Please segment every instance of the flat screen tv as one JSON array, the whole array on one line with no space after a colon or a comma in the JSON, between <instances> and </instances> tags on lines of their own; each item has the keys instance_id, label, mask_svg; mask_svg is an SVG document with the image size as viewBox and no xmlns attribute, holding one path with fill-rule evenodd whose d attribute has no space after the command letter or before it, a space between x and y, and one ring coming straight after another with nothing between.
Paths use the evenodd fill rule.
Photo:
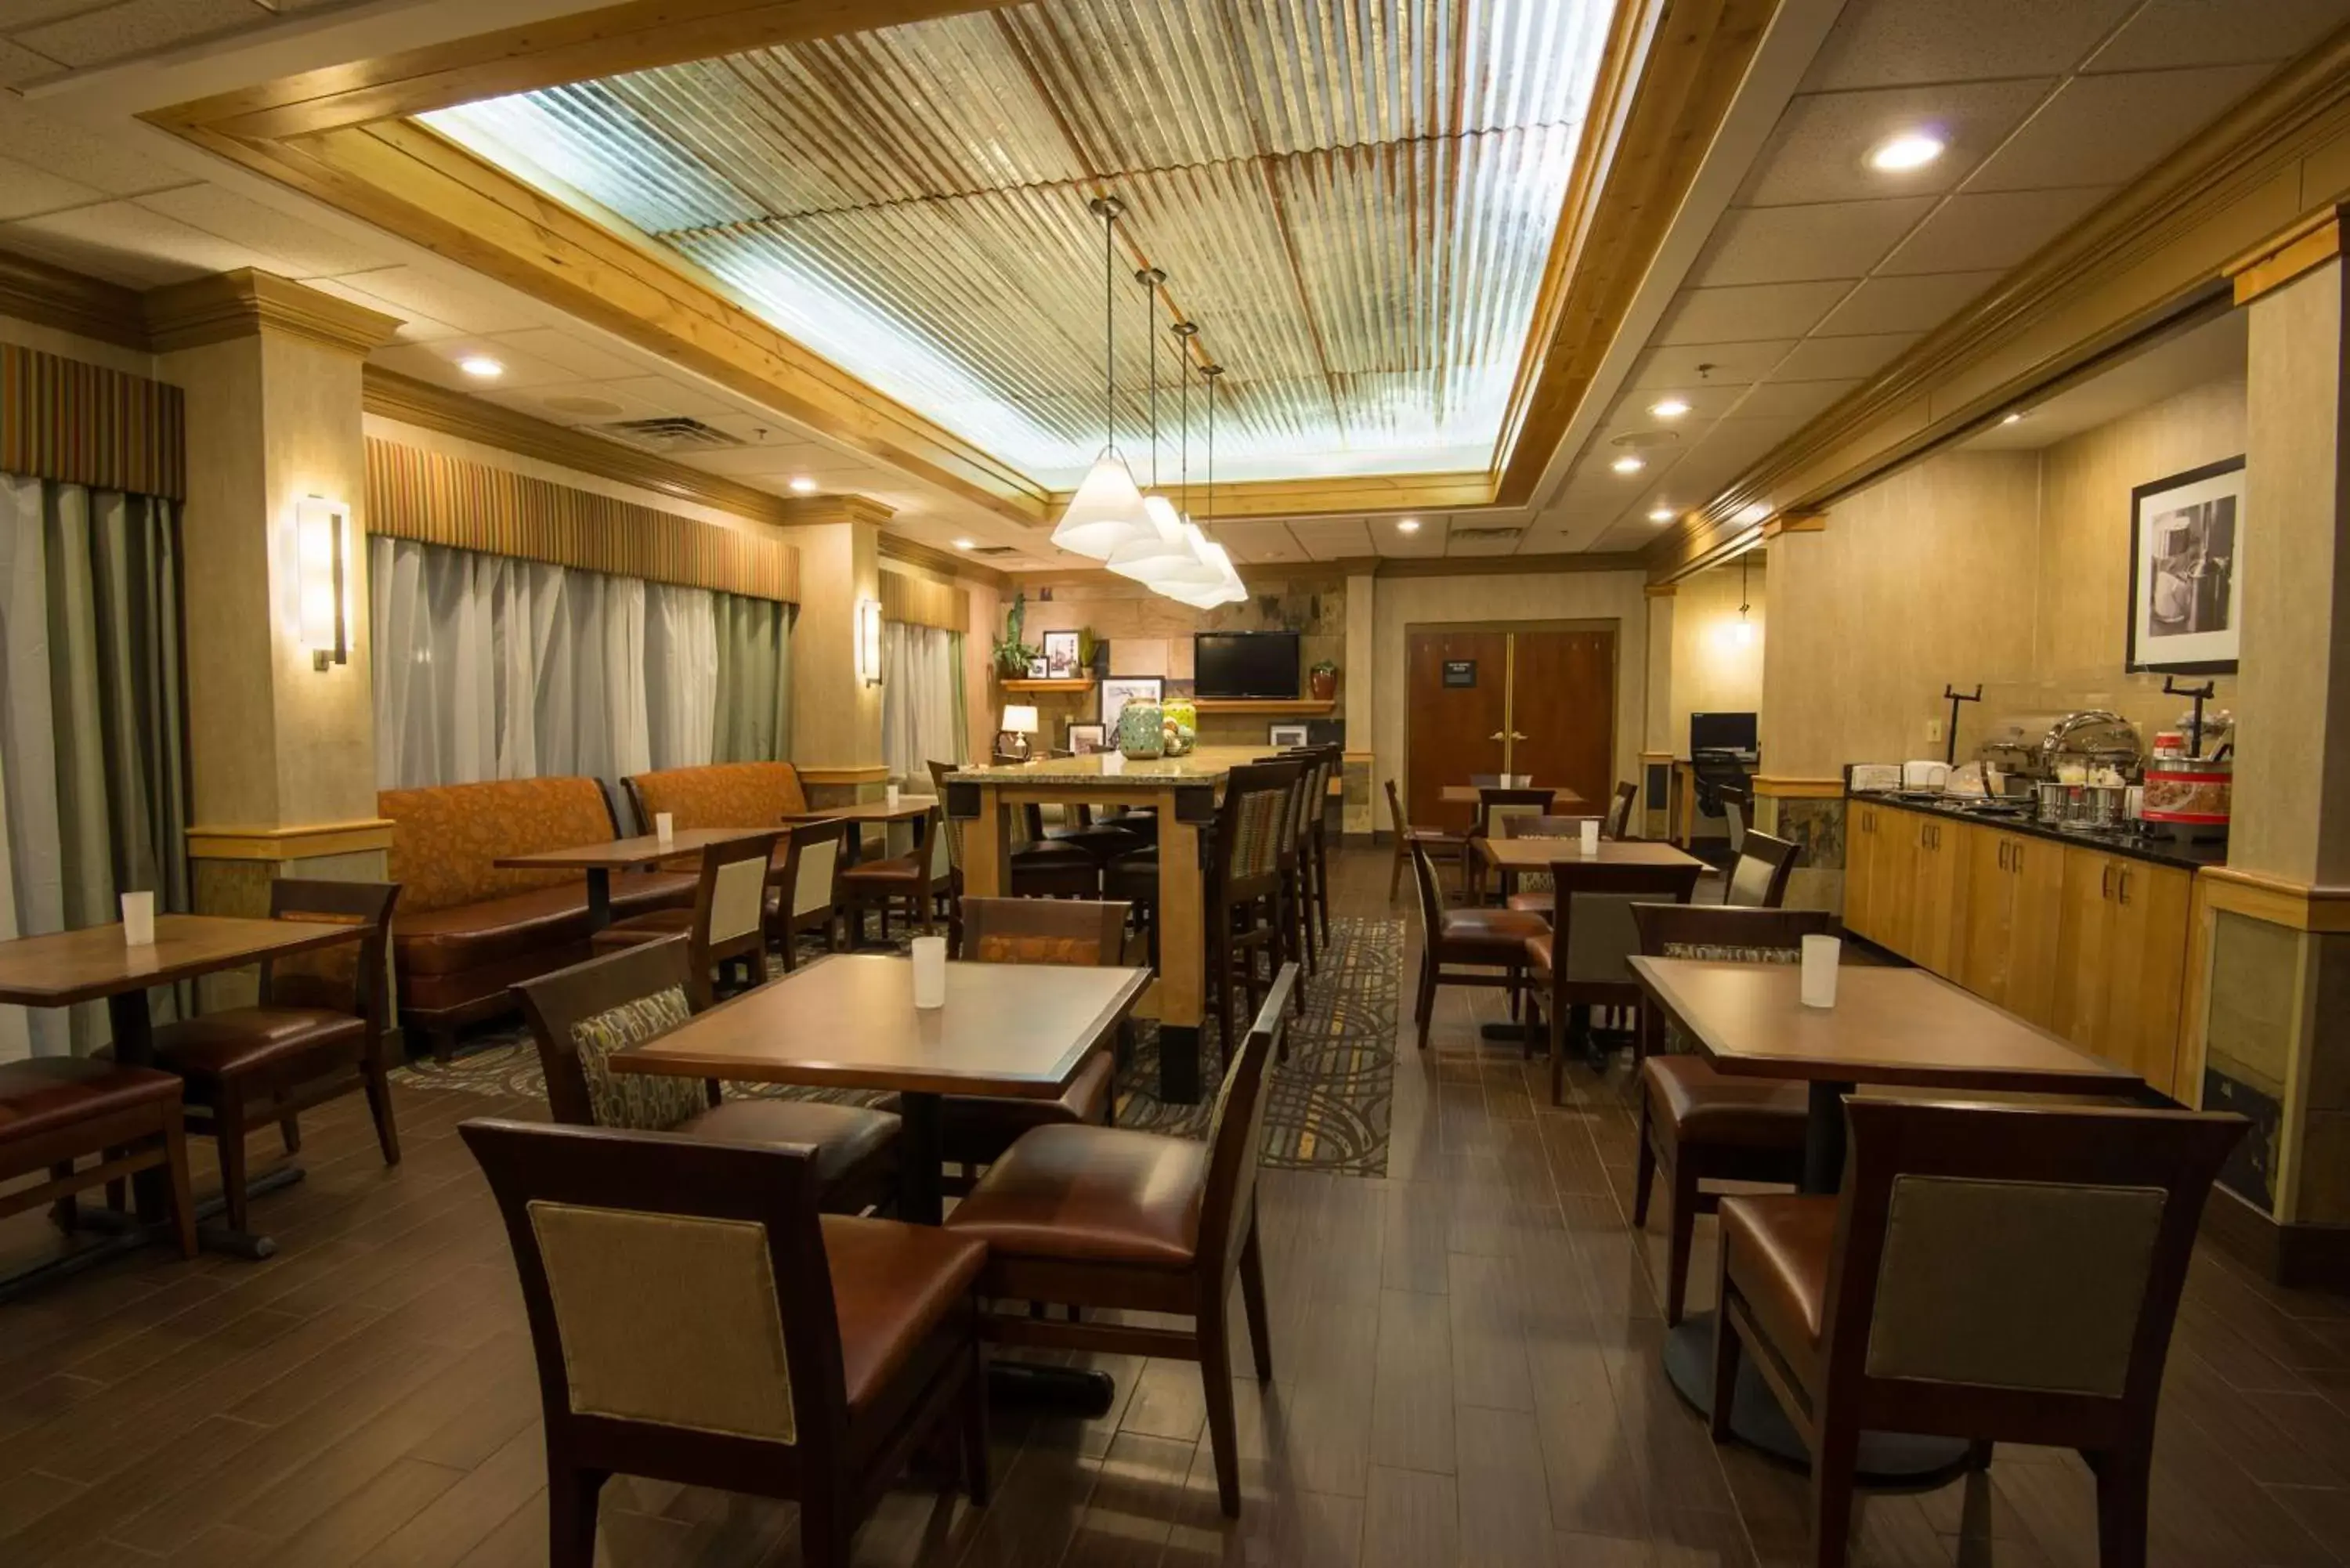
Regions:
<instances>
[{"instance_id":1,"label":"flat screen tv","mask_svg":"<svg viewBox=\"0 0 2350 1568\"><path fill-rule=\"evenodd\" d=\"M1757 715L1751 711L1740 712L1693 712L1690 717L1690 746L1692 753L1710 750L1752 753L1757 748Z\"/></svg>"},{"instance_id":2,"label":"flat screen tv","mask_svg":"<svg viewBox=\"0 0 2350 1568\"><path fill-rule=\"evenodd\" d=\"M1297 699L1301 691L1299 634L1292 631L1206 632L1195 634L1195 690L1199 698Z\"/></svg>"}]
</instances>

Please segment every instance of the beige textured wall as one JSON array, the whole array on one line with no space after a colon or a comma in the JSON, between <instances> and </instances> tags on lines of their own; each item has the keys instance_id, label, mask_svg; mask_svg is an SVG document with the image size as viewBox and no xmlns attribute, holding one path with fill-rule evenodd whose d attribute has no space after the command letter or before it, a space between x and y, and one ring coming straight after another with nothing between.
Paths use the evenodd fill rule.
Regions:
<instances>
[{"instance_id":1,"label":"beige textured wall","mask_svg":"<svg viewBox=\"0 0 2350 1568\"><path fill-rule=\"evenodd\" d=\"M1397 577L1378 579L1374 639L1373 789L1378 794L1390 776L1402 789L1406 770L1405 654L1407 628L1428 624L1560 620L1613 620L1617 630L1617 693L1614 720L1614 768L1617 778L1635 779L1646 728L1648 608L1643 573L1624 572Z\"/></svg>"},{"instance_id":2,"label":"beige textured wall","mask_svg":"<svg viewBox=\"0 0 2350 1568\"><path fill-rule=\"evenodd\" d=\"M878 525L859 521L793 527L780 532L799 549L802 598L793 633L793 761L803 767L860 767L880 765L880 687L862 684L855 672L854 617L857 600L879 598Z\"/></svg>"},{"instance_id":3,"label":"beige textured wall","mask_svg":"<svg viewBox=\"0 0 2350 1568\"><path fill-rule=\"evenodd\" d=\"M1753 628L1752 640L1741 644L1736 636L1742 594L1740 569L1735 564L1700 573L1677 584L1669 618L1670 677L1664 697L1664 729L1649 750L1669 750L1678 757L1689 754L1689 719L1691 712L1758 711L1762 707L1764 650L1765 567L1758 561L1748 567L1748 622ZM1650 708L1657 708L1659 692L1650 691Z\"/></svg>"}]
</instances>

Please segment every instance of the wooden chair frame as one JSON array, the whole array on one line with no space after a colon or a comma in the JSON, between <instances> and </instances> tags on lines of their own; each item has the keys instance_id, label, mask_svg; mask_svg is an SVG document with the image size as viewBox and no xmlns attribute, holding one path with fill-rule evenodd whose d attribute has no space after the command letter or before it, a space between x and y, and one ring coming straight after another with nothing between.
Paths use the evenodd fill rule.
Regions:
<instances>
[{"instance_id":1,"label":"wooden chair frame","mask_svg":"<svg viewBox=\"0 0 2350 1568\"><path fill-rule=\"evenodd\" d=\"M1234 766L1229 773L1209 844L1211 870L1206 881L1203 915L1207 950L1207 983L1215 993L1222 1040L1237 1041L1240 1013L1235 1005L1244 992L1250 1012L1255 1012L1263 994L1255 961L1258 951L1267 954L1272 972L1295 959L1286 895L1293 870L1297 809L1295 797L1304 772L1303 763L1294 759ZM1276 827L1282 848L1272 871L1257 876L1239 876L1232 864L1240 847L1238 826L1244 800L1269 790L1279 790L1285 796Z\"/></svg>"},{"instance_id":2,"label":"wooden chair frame","mask_svg":"<svg viewBox=\"0 0 2350 1568\"><path fill-rule=\"evenodd\" d=\"M1495 809L1520 806L1532 806L1535 811L1511 815L1540 815L1549 813L1555 802L1556 791L1546 788L1480 785L1472 826L1469 836L1471 840L1492 837ZM1474 852L1464 849L1462 859L1467 882L1466 896L1471 904L1483 902L1485 867Z\"/></svg>"},{"instance_id":3,"label":"wooden chair frame","mask_svg":"<svg viewBox=\"0 0 2350 1568\"><path fill-rule=\"evenodd\" d=\"M1624 781L1616 785L1612 799L1604 819L1603 835L1610 839L1624 840L1639 836L1631 831L1631 818L1640 788L1633 782Z\"/></svg>"},{"instance_id":4,"label":"wooden chair frame","mask_svg":"<svg viewBox=\"0 0 2350 1568\"><path fill-rule=\"evenodd\" d=\"M198 1254L198 1237L186 1147L183 1106L176 1093L145 1104L80 1118L36 1137L0 1144L0 1186L29 1175L46 1174L47 1179L32 1186L0 1192L0 1219L48 1206L59 1229L69 1233L78 1229L77 1193L104 1187L120 1208L127 1180L143 1170L163 1169L172 1237L184 1258L193 1260ZM77 1159L99 1155L99 1164L77 1168Z\"/></svg>"},{"instance_id":5,"label":"wooden chair frame","mask_svg":"<svg viewBox=\"0 0 2350 1568\"><path fill-rule=\"evenodd\" d=\"M769 880L777 894L777 904L770 924L770 938L780 951L785 972L794 972L798 964L797 938L812 929L822 933L827 951L837 950L840 898L839 879L850 823L834 820L792 824L785 836L784 865ZM806 850L827 842L835 846L826 904L802 913L795 911L800 877L805 874Z\"/></svg>"},{"instance_id":6,"label":"wooden chair frame","mask_svg":"<svg viewBox=\"0 0 2350 1568\"><path fill-rule=\"evenodd\" d=\"M536 1044L551 1117L558 1124L587 1127L597 1125L585 1075L579 1064L573 1030L582 1021L677 986L685 992L690 1011L699 1013L707 1004L697 1000L692 982L694 969L690 941L681 936L620 949L515 985L512 990L520 1002ZM709 1106L720 1104L722 1092L717 1080L704 1084Z\"/></svg>"},{"instance_id":7,"label":"wooden chair frame","mask_svg":"<svg viewBox=\"0 0 2350 1568\"><path fill-rule=\"evenodd\" d=\"M1525 962L1522 947L1514 950L1516 957L1505 960L1475 961L1455 956L1447 969L1440 935L1445 909L1432 860L1423 844L1410 844L1419 899L1423 950L1415 1011L1419 1049L1427 1050L1436 993L1442 985L1501 987L1507 991L1510 1014L1513 1020L1520 1016L1524 985Z\"/></svg>"},{"instance_id":8,"label":"wooden chair frame","mask_svg":"<svg viewBox=\"0 0 2350 1568\"><path fill-rule=\"evenodd\" d=\"M1723 904L1729 907L1775 909L1782 907L1800 850L1796 843L1749 827L1745 832L1738 861L1734 861L1724 880ZM1760 860L1771 865L1770 874L1761 906L1730 904L1738 863L1749 859Z\"/></svg>"},{"instance_id":9,"label":"wooden chair frame","mask_svg":"<svg viewBox=\"0 0 2350 1568\"><path fill-rule=\"evenodd\" d=\"M1427 846L1432 854L1452 859L1465 884L1467 875L1465 836L1437 828L1413 826L1408 822L1394 778L1389 778L1383 783L1395 832L1395 847L1388 898L1390 904L1395 899L1402 874L1409 862L1409 846L1416 841Z\"/></svg>"},{"instance_id":10,"label":"wooden chair frame","mask_svg":"<svg viewBox=\"0 0 2350 1568\"><path fill-rule=\"evenodd\" d=\"M985 1390L973 1300L955 1309L897 1376L897 1388L861 1417L850 1412L812 1148L709 1143L671 1135L474 1119L459 1127L499 1202L521 1281L539 1376L546 1443L551 1568L588 1568L594 1560L598 1493L611 1474L630 1474L798 1501L802 1561L814 1568L844 1568L857 1529L900 1469L946 1431L958 1434L961 1466L972 1502L984 1506L989 1490ZM536 1202L755 1223L764 1231L781 1322L795 1434L791 1443L573 1412L562 1335L529 1208Z\"/></svg>"},{"instance_id":11,"label":"wooden chair frame","mask_svg":"<svg viewBox=\"0 0 2350 1568\"><path fill-rule=\"evenodd\" d=\"M769 927L764 909L765 890L772 883L772 859L780 834L770 833L707 846L700 857L695 899L684 934L688 944L691 972L688 992L696 1012L709 1007L716 999L714 974L719 966L739 962L745 968L748 986L763 985L768 981L767 948ZM762 864L759 912L749 929L722 940L711 937L721 880L726 867L754 859ZM597 934L592 945L604 951L619 946L666 940L670 932L657 929L635 928L624 919Z\"/></svg>"},{"instance_id":12,"label":"wooden chair frame","mask_svg":"<svg viewBox=\"0 0 2350 1568\"><path fill-rule=\"evenodd\" d=\"M932 836L944 831L942 811L935 804L921 820L922 827L908 857L865 862L841 870L836 883L848 924L851 949L862 942L865 909L870 906L879 910L881 940L888 941L890 911L901 899L923 936L934 933L941 888L939 880L929 874L929 862L934 851ZM914 877L882 876L880 867L903 865L910 858ZM950 846L950 871L944 888L951 898L953 884L951 849Z\"/></svg>"},{"instance_id":13,"label":"wooden chair frame","mask_svg":"<svg viewBox=\"0 0 2350 1568\"><path fill-rule=\"evenodd\" d=\"M1547 1012L1552 1105L1563 1104L1565 1058L1571 1017L1579 1011L1596 1007L1641 1009L1643 993L1627 970L1619 981L1573 980L1569 975L1575 894L1655 894L1677 903L1687 903L1703 869L1700 865L1616 865L1575 859L1552 863L1555 905L1551 917L1553 961L1546 989L1538 971L1532 986L1539 1003L1528 1019L1529 1045L1542 1012ZM1546 992L1547 1007L1538 1005Z\"/></svg>"}]
</instances>

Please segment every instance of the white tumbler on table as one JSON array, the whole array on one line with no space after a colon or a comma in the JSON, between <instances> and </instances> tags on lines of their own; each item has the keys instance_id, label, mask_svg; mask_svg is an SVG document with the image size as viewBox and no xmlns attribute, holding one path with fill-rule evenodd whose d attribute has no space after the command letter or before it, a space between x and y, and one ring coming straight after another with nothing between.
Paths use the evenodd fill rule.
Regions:
<instances>
[{"instance_id":1,"label":"white tumbler on table","mask_svg":"<svg viewBox=\"0 0 2350 1568\"><path fill-rule=\"evenodd\" d=\"M885 786L885 798L887 809L894 811L899 807L900 801L900 786L893 783Z\"/></svg>"},{"instance_id":2,"label":"white tumbler on table","mask_svg":"<svg viewBox=\"0 0 2350 1568\"><path fill-rule=\"evenodd\" d=\"M1800 998L1804 1006L1818 1008L1833 1008L1835 999L1841 945L1839 938L1825 935L1806 935L1802 939Z\"/></svg>"},{"instance_id":3,"label":"white tumbler on table","mask_svg":"<svg viewBox=\"0 0 2350 1568\"><path fill-rule=\"evenodd\" d=\"M936 1009L943 1006L946 999L946 939L938 935L914 938L911 948L914 1003L918 1009Z\"/></svg>"},{"instance_id":4,"label":"white tumbler on table","mask_svg":"<svg viewBox=\"0 0 2350 1568\"><path fill-rule=\"evenodd\" d=\"M137 947L151 946L155 943L154 895L152 891L124 892L120 898L126 945Z\"/></svg>"},{"instance_id":5,"label":"white tumbler on table","mask_svg":"<svg viewBox=\"0 0 2350 1568\"><path fill-rule=\"evenodd\" d=\"M666 812L655 814L655 829L658 844L665 848L674 842L673 814Z\"/></svg>"},{"instance_id":6,"label":"white tumbler on table","mask_svg":"<svg viewBox=\"0 0 2350 1568\"><path fill-rule=\"evenodd\" d=\"M1586 819L1579 824L1578 833L1580 851L1585 857L1596 857L1598 852L1600 837L1600 824L1595 819Z\"/></svg>"}]
</instances>

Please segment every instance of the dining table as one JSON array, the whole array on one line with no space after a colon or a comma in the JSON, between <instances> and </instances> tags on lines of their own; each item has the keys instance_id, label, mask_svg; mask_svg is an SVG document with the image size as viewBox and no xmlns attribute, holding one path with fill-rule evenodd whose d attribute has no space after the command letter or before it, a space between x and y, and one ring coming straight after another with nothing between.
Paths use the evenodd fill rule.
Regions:
<instances>
[{"instance_id":1,"label":"dining table","mask_svg":"<svg viewBox=\"0 0 2350 1568\"><path fill-rule=\"evenodd\" d=\"M863 854L863 826L880 824L886 836L889 828L899 824L922 823L940 804L936 796L926 795L901 795L894 805L885 800L861 801L836 806L817 807L785 814L781 819L784 824L845 822L852 825L852 830L844 837L843 858L846 866L858 865ZM915 847L922 846L918 834Z\"/></svg>"},{"instance_id":2,"label":"dining table","mask_svg":"<svg viewBox=\"0 0 2350 1568\"><path fill-rule=\"evenodd\" d=\"M115 1059L128 1067L154 1065L151 989L360 940L362 928L339 923L192 914L156 914L152 943L131 945L120 923L0 941L0 1003L51 1009L99 1000L106 1003ZM164 1175L150 1170L132 1177L133 1213L118 1219L107 1210L85 1211L85 1227L115 1231L109 1241L0 1280L0 1291L14 1295L163 1236ZM198 1241L203 1248L258 1261L277 1251L272 1239L209 1223L225 1206L217 1195L198 1204ZM289 1161L248 1181L247 1193L258 1196L304 1179L304 1168Z\"/></svg>"},{"instance_id":3,"label":"dining table","mask_svg":"<svg viewBox=\"0 0 2350 1568\"><path fill-rule=\"evenodd\" d=\"M1602 838L1587 855L1577 836L1472 837L1471 847L1484 864L1497 870L1504 897L1514 888L1516 877L1526 873L1547 872L1554 863L1571 862L1608 866L1691 866L1702 867L1704 863L1670 844L1650 840Z\"/></svg>"},{"instance_id":4,"label":"dining table","mask_svg":"<svg viewBox=\"0 0 2350 1568\"><path fill-rule=\"evenodd\" d=\"M546 871L579 871L585 873L590 930L601 930L611 923L610 877L616 872L648 869L671 859L699 857L706 848L774 833L773 828L735 827L677 830L666 840L656 835L641 835L568 847L498 857L492 864L500 868Z\"/></svg>"},{"instance_id":5,"label":"dining table","mask_svg":"<svg viewBox=\"0 0 2350 1568\"><path fill-rule=\"evenodd\" d=\"M1808 1090L1801 1191L1820 1196L1840 1190L1846 1155L1845 1097L1866 1085L1942 1097L1993 1093L2135 1099L2147 1092L2143 1079L1921 969L1863 964L1840 966L1832 1006L1809 1007L1801 1001L1801 965L1642 956L1628 961L1645 998L1721 1075L1802 1081ZM1965 1443L1936 1437L1865 1433L1858 1468L1864 1478L1883 1484L1914 1483L1965 1463ZM1809 1455L1749 1356L1743 1360L1731 1422L1733 1433L1759 1449L1802 1464ZM1665 1367L1677 1390L1702 1413L1711 1410L1713 1313L1690 1314L1666 1337Z\"/></svg>"},{"instance_id":6,"label":"dining table","mask_svg":"<svg viewBox=\"0 0 2350 1568\"><path fill-rule=\"evenodd\" d=\"M1440 797L1443 805L1474 806L1481 804L1483 791L1488 788L1511 787L1535 789L1547 788L1551 794L1550 811L1557 814L1566 807L1585 804L1585 798L1577 792L1565 785L1482 786L1469 784L1449 784L1442 787Z\"/></svg>"}]
</instances>

